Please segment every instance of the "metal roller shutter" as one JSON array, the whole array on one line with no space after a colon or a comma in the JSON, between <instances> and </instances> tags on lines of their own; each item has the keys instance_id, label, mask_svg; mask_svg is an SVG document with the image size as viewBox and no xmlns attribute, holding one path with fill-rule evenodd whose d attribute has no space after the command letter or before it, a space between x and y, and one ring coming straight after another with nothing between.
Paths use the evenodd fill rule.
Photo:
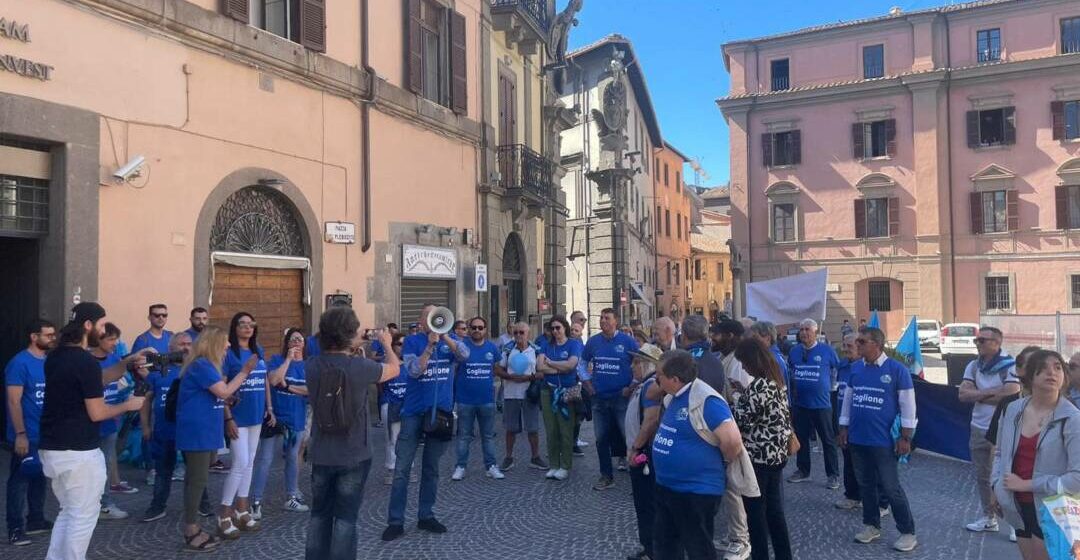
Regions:
<instances>
[{"instance_id":1,"label":"metal roller shutter","mask_svg":"<svg viewBox=\"0 0 1080 560\"><path fill-rule=\"evenodd\" d=\"M450 282L441 280L401 279L399 324L405 325L417 321L424 304L429 303L450 308Z\"/></svg>"}]
</instances>

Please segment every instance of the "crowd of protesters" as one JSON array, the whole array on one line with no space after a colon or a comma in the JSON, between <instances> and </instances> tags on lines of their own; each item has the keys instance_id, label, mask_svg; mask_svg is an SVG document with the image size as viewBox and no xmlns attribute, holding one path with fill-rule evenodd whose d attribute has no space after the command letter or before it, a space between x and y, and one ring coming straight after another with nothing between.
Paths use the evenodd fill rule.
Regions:
<instances>
[{"instance_id":1,"label":"crowd of protesters","mask_svg":"<svg viewBox=\"0 0 1080 560\"><path fill-rule=\"evenodd\" d=\"M191 309L188 330L167 331L168 307L150 305L147 331L135 337L130 354L117 349L121 334L99 304L77 304L65 326L37 320L26 329L26 347L5 368L11 465L6 495L9 544L28 545L32 536L51 532L49 558L83 558L98 520L125 519L111 495L139 491L119 476L118 443L133 424L140 429L152 492L142 523L164 519L172 480L183 480L182 547L203 553L260 528L267 481L276 456L284 459L284 512L309 513L306 558L356 558L356 518L373 459L367 426L375 421L385 432L384 482L391 487L383 541L404 537L409 484L420 483L416 528L438 535L449 530L436 516L441 455L453 448L452 482L467 478L473 441L479 440L482 475L496 482L517 466L536 469L553 483L569 480L583 453L582 422L592 421L600 476L591 486L599 492L616 487L615 469L629 472L640 549L628 559L791 559L792 545L785 516L784 468L795 457L792 484L812 481L812 445L822 450L826 489L844 489L836 508L862 511L862 528L852 536L866 545L882 537L882 517L893 516L899 535L892 548L906 552L916 548L915 522L898 475L899 458L908 456L917 422L912 375L906 365L888 356L882 330L845 323L839 354L818 336L819 324L808 318L798 325L797 343L786 350L774 324L750 319L658 318L648 334L639 321L623 325L614 308L600 311L599 332L586 338L587 317L581 312L548 320L535 338L528 323L512 322L504 333L491 333L483 316L455 322L449 333L432 332L428 320L435 307L427 304L406 333L394 326L365 332L350 307L334 307L324 312L312 337L295 327L262 338L275 352L266 354L253 314L237 312L224 330L210 325L206 308ZM1067 362L1058 353L1031 347L1013 359L1002 350L1002 331L984 326L976 340L980 352L966 369L958 398L973 405L970 447L984 516L966 526L970 531L998 531L1000 519L1012 526L1024 559L1046 558L1035 504L1047 495L1080 490L1080 353ZM43 514L47 478L62 508L53 522ZM300 490L301 462L311 463L310 504ZM716 550L714 521L720 514L727 530ZM519 463L514 450L523 432L529 455ZM227 473L219 488L209 484L211 472ZM501 462L496 422L501 411L503 436Z\"/></svg>"}]
</instances>

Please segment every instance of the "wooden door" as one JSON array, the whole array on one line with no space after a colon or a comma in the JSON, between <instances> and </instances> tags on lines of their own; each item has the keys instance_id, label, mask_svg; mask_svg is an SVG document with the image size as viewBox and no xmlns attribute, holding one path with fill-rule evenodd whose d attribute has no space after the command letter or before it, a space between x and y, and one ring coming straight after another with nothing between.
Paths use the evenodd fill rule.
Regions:
<instances>
[{"instance_id":1,"label":"wooden door","mask_svg":"<svg viewBox=\"0 0 1080 560\"><path fill-rule=\"evenodd\" d=\"M310 334L304 321L303 286L303 271L240 267L226 264L214 264L213 304L209 310L211 324L227 329L233 314L243 311L249 313L255 318L258 326L258 342L271 354L280 352L281 343L285 329L292 327L302 328L306 334Z\"/></svg>"}]
</instances>

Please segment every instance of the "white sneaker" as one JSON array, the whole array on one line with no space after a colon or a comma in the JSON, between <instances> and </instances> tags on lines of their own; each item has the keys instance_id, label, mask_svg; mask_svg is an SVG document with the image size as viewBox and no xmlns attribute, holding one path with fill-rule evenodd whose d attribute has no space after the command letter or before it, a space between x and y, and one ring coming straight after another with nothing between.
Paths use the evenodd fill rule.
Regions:
<instances>
[{"instance_id":1,"label":"white sneaker","mask_svg":"<svg viewBox=\"0 0 1080 560\"><path fill-rule=\"evenodd\" d=\"M147 472L146 481L146 485L152 487L155 483L156 473L156 469L151 469Z\"/></svg>"},{"instance_id":2,"label":"white sneaker","mask_svg":"<svg viewBox=\"0 0 1080 560\"><path fill-rule=\"evenodd\" d=\"M555 479L555 473L556 473L558 469L552 469L548 470L545 474L545 478L548 479Z\"/></svg>"},{"instance_id":3,"label":"white sneaker","mask_svg":"<svg viewBox=\"0 0 1080 560\"><path fill-rule=\"evenodd\" d=\"M727 545L724 556L723 555L724 560L745 560L750 557L751 548L748 544L732 541Z\"/></svg>"},{"instance_id":4,"label":"white sneaker","mask_svg":"<svg viewBox=\"0 0 1080 560\"><path fill-rule=\"evenodd\" d=\"M586 447L590 444L587 444L589 443L579 439L575 442L576 447Z\"/></svg>"},{"instance_id":5,"label":"white sneaker","mask_svg":"<svg viewBox=\"0 0 1080 560\"><path fill-rule=\"evenodd\" d=\"M883 518L888 516L891 515L891 507L887 506L887 507L879 509L879 518Z\"/></svg>"},{"instance_id":6,"label":"white sneaker","mask_svg":"<svg viewBox=\"0 0 1080 560\"><path fill-rule=\"evenodd\" d=\"M895 542L893 548L898 551L905 552L910 552L918 545L915 534L902 534Z\"/></svg>"},{"instance_id":7,"label":"white sneaker","mask_svg":"<svg viewBox=\"0 0 1080 560\"><path fill-rule=\"evenodd\" d=\"M487 470L484 475L495 480L500 480L505 479L505 475L502 472L497 465L491 465Z\"/></svg>"},{"instance_id":8,"label":"white sneaker","mask_svg":"<svg viewBox=\"0 0 1080 560\"><path fill-rule=\"evenodd\" d=\"M1015 528L1010 527L1010 533L1009 538L1010 542L1015 543L1017 542L1017 537Z\"/></svg>"},{"instance_id":9,"label":"white sneaker","mask_svg":"<svg viewBox=\"0 0 1080 560\"><path fill-rule=\"evenodd\" d=\"M310 507L303 503L302 499L298 496L292 496L285 502L284 508L286 511L295 512L299 512L301 513L310 511Z\"/></svg>"},{"instance_id":10,"label":"white sneaker","mask_svg":"<svg viewBox=\"0 0 1080 560\"><path fill-rule=\"evenodd\" d=\"M257 500L252 502L250 510L250 514L252 519L256 521L262 520L263 516L261 502Z\"/></svg>"},{"instance_id":11,"label":"white sneaker","mask_svg":"<svg viewBox=\"0 0 1080 560\"><path fill-rule=\"evenodd\" d=\"M563 469L559 468L561 469L556 470L554 474L554 479L559 481L563 481L569 478L569 472L567 469Z\"/></svg>"},{"instance_id":12,"label":"white sneaker","mask_svg":"<svg viewBox=\"0 0 1080 560\"><path fill-rule=\"evenodd\" d=\"M99 514L99 519L114 520L120 520L128 518L129 514L115 506L109 507L101 507Z\"/></svg>"},{"instance_id":13,"label":"white sneaker","mask_svg":"<svg viewBox=\"0 0 1080 560\"><path fill-rule=\"evenodd\" d=\"M172 476L172 481L176 481L183 482L186 476L186 467L182 465L176 467Z\"/></svg>"},{"instance_id":14,"label":"white sneaker","mask_svg":"<svg viewBox=\"0 0 1080 560\"><path fill-rule=\"evenodd\" d=\"M992 517L983 517L975 521L966 525L966 529L973 532L999 532L999 525L997 519Z\"/></svg>"},{"instance_id":15,"label":"white sneaker","mask_svg":"<svg viewBox=\"0 0 1080 560\"><path fill-rule=\"evenodd\" d=\"M456 466L454 470L452 475L451 480L456 481L460 481L464 479L466 470L465 467L460 466Z\"/></svg>"},{"instance_id":16,"label":"white sneaker","mask_svg":"<svg viewBox=\"0 0 1080 560\"><path fill-rule=\"evenodd\" d=\"M868 544L881 537L880 529L866 524L861 531L854 536L855 541L862 544Z\"/></svg>"}]
</instances>

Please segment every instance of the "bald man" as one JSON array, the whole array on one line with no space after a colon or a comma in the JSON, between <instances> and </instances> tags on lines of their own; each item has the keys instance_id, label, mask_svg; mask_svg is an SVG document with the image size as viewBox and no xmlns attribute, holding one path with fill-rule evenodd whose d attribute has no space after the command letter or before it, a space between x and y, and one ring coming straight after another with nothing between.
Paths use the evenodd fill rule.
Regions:
<instances>
[{"instance_id":1,"label":"bald man","mask_svg":"<svg viewBox=\"0 0 1080 560\"><path fill-rule=\"evenodd\" d=\"M675 323L669 317L659 317L653 324L652 329L656 344L659 347L665 352L677 348L675 337L676 331Z\"/></svg>"}]
</instances>

